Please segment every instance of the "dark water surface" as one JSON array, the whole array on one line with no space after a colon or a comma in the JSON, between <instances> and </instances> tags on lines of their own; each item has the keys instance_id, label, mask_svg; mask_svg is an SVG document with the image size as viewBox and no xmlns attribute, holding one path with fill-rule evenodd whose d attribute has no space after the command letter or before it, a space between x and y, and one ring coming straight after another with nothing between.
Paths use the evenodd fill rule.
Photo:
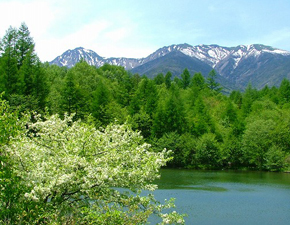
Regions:
<instances>
[{"instance_id":1,"label":"dark water surface","mask_svg":"<svg viewBox=\"0 0 290 225\"><path fill-rule=\"evenodd\" d=\"M189 214L186 218L186 224L209 225L234 225L238 224L253 225L290 225L290 174L284 173L260 172L211 171L180 170L176 169L165 169L161 171L161 179L157 181L159 188L155 193L155 197L159 200L168 199L172 197L176 198L176 212Z\"/></svg>"}]
</instances>

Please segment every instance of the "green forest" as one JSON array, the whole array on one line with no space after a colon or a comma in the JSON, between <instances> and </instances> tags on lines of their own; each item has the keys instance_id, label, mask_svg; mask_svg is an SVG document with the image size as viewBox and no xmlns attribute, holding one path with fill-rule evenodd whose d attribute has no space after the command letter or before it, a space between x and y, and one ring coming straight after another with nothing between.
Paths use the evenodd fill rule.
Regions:
<instances>
[{"instance_id":1,"label":"green forest","mask_svg":"<svg viewBox=\"0 0 290 225\"><path fill-rule=\"evenodd\" d=\"M279 87L265 87L261 90L257 90L249 84L245 92L234 91L228 96L222 95L222 88L215 80L215 71L211 72L206 80L201 73L191 75L186 68L180 77L172 77L170 71L166 74L159 74L152 80L138 74L132 74L121 67L108 65L97 68L90 66L83 60L70 69L46 63L41 63L34 51L34 42L30 36L28 28L23 25L19 30L9 29L2 40L0 66L0 89L3 99L7 100L12 108L21 112L29 112L36 111L40 113L58 114L63 116L65 112L74 115L74 120L80 119L89 123L93 123L97 127L103 127L115 121L121 124L128 122L134 130L140 131L145 140L152 145L155 151L161 151L164 147L173 150L174 159L169 166L180 167L211 169L234 168L244 168L260 170L283 170L289 161L290 126L290 82L284 79Z\"/></svg>"},{"instance_id":2,"label":"green forest","mask_svg":"<svg viewBox=\"0 0 290 225\"><path fill-rule=\"evenodd\" d=\"M201 169L231 169L281 171L288 171L290 162L290 80L283 79L279 87L270 87L266 86L260 90L255 89L249 84L245 91L233 90L229 95L223 94L223 88L216 80L216 74L214 70L204 76L200 73L192 74L185 68L180 77L173 77L169 70L166 74L156 74L155 79L150 79L143 75L133 74L122 67L105 64L99 68L89 65L83 59L72 68L61 67L41 62L35 51L35 44L27 26L23 23L18 29L10 27L1 41L0 54L0 90L1 96L0 145L1 149L0 158L2 189L8 192L1 192L2 204L8 201L10 205L5 207L11 214L19 212L19 206L11 207L20 195L19 189L29 188L32 186L21 187L20 176L13 174L9 168L13 163L5 150L13 141L15 137L25 129L33 137L37 136L36 132L42 128L34 128L28 123L34 123L40 120L45 121L54 121L53 129L58 132L57 124L63 121L96 130L107 129L111 126L121 126L117 130L126 125L124 136L130 131L129 137L140 136L136 143L150 143L150 151L157 155L162 153L166 147L171 153L172 160L168 161L166 167ZM51 202L55 199L76 194L79 189L69 192L64 187L64 193L57 195L48 195ZM27 203L25 210L37 211L37 204ZM109 218L126 218L112 210ZM127 198L128 202L137 200ZM25 221L25 214L20 217ZM0 214L4 215L5 211L1 210ZM89 214L93 219L96 215ZM38 114L38 120L33 116ZM56 114L58 119L52 119ZM33 223L27 219L27 224ZM166 165L162 162L159 167ZM57 206L52 204L52 208Z\"/></svg>"}]
</instances>

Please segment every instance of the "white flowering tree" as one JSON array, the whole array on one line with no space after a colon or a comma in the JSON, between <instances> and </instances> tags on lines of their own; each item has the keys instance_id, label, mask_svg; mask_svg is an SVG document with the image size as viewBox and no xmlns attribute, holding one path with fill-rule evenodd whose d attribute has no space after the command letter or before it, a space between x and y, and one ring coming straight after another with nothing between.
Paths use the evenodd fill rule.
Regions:
<instances>
[{"instance_id":1,"label":"white flowering tree","mask_svg":"<svg viewBox=\"0 0 290 225\"><path fill-rule=\"evenodd\" d=\"M38 221L48 222L54 218L60 222L68 222L82 224L144 224L153 212L162 218L162 224L179 223L184 223L183 217L174 211L168 214L162 213L164 209L174 207L173 201L169 201L161 204L155 200L152 191L158 188L151 183L159 176L159 169L170 159L168 150L158 153L150 151L150 145L145 143L139 133L134 131L127 125L109 125L105 129L99 130L80 121L73 122L72 117L66 116L62 120L57 114L42 120L36 115L36 122L29 124L26 134L18 137L7 149L15 163L14 170L28 189L24 196L26 200L34 202L43 208L43 212ZM147 195L142 194L140 190L148 190Z\"/></svg>"}]
</instances>

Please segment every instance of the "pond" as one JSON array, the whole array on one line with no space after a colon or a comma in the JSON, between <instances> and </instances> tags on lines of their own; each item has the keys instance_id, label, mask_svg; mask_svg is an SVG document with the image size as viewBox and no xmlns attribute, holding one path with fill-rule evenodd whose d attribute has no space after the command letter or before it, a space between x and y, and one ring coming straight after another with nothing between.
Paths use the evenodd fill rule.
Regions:
<instances>
[{"instance_id":1,"label":"pond","mask_svg":"<svg viewBox=\"0 0 290 225\"><path fill-rule=\"evenodd\" d=\"M213 171L201 171L170 169L165 169L161 171L161 179L156 182L160 188L155 192L155 196L158 200L169 199L172 197L176 198L176 210L180 213L185 213L189 216L185 218L186 224L211 225L225 225L229 224L242 225L260 224L267 225L286 225L290 224L290 174L284 173L260 172Z\"/></svg>"}]
</instances>

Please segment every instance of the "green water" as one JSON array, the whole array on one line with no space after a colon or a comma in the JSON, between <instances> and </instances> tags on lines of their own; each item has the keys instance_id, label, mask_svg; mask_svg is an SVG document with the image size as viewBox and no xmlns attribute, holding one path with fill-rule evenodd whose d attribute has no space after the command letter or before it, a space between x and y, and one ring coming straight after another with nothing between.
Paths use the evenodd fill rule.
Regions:
<instances>
[{"instance_id":1,"label":"green water","mask_svg":"<svg viewBox=\"0 0 290 225\"><path fill-rule=\"evenodd\" d=\"M290 225L290 174L282 173L260 172L211 171L177 170L166 169L161 171L161 179L157 181L159 188L155 193L156 198L160 200L164 199L168 199L172 197L176 198L176 211L188 214L185 219L187 224L210 225L225 225L229 224L234 225L239 224L248 225L252 224L265 225Z\"/></svg>"}]
</instances>

